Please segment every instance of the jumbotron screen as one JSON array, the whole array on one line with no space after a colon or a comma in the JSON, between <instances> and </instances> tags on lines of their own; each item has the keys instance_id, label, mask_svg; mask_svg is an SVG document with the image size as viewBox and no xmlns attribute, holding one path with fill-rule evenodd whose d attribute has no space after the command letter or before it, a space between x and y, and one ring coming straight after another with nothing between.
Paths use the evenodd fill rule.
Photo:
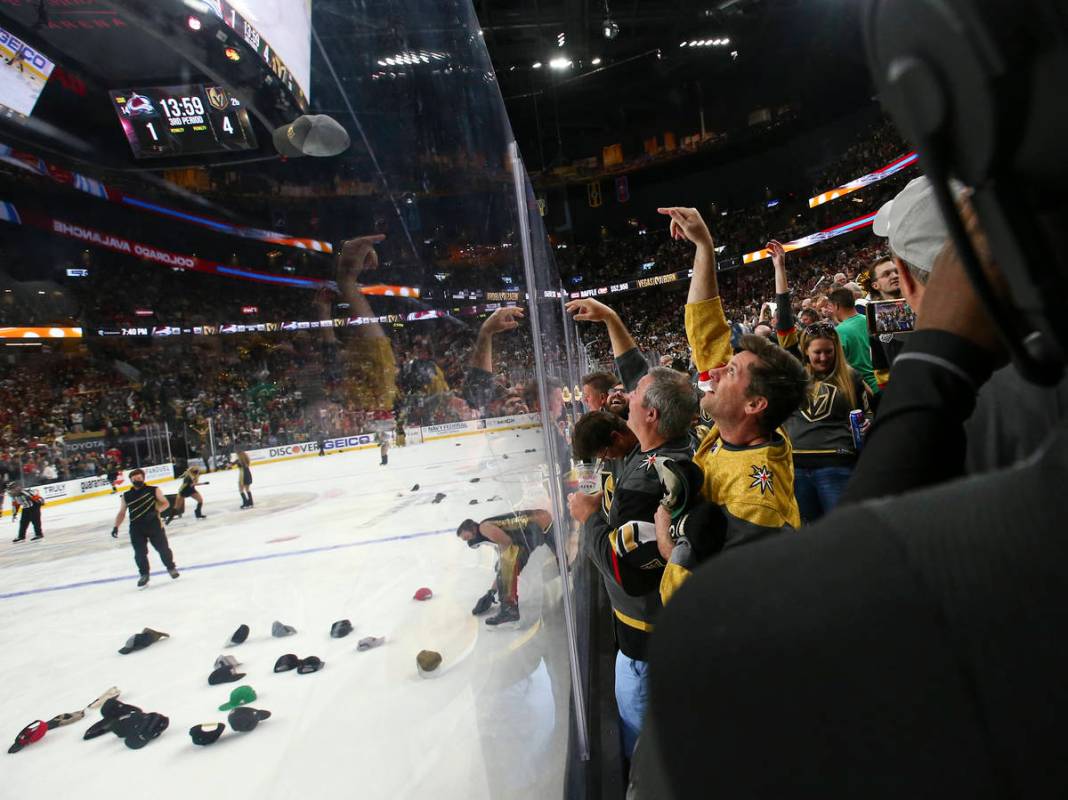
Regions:
<instances>
[{"instance_id":1,"label":"jumbotron screen","mask_svg":"<svg viewBox=\"0 0 1068 800\"><path fill-rule=\"evenodd\" d=\"M238 100L221 86L186 85L115 90L109 92L125 134L136 158L173 157L219 152L248 150L256 147L256 140L246 111Z\"/></svg>"},{"instance_id":2,"label":"jumbotron screen","mask_svg":"<svg viewBox=\"0 0 1068 800\"><path fill-rule=\"evenodd\" d=\"M25 116L32 114L34 108L54 68L54 63L41 53L35 50L5 29L0 28L0 107Z\"/></svg>"}]
</instances>

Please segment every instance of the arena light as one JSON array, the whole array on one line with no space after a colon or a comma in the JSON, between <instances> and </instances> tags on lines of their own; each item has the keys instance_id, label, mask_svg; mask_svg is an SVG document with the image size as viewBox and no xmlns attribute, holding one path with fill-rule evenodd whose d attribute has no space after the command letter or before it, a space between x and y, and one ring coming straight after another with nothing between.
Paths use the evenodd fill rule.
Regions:
<instances>
[{"instance_id":1,"label":"arena light","mask_svg":"<svg viewBox=\"0 0 1068 800\"><path fill-rule=\"evenodd\" d=\"M541 62L535 62L531 65L533 69L539 69L543 66Z\"/></svg>"},{"instance_id":2,"label":"arena light","mask_svg":"<svg viewBox=\"0 0 1068 800\"><path fill-rule=\"evenodd\" d=\"M557 43L558 47L564 47L566 42L566 36L564 32L560 32L557 36Z\"/></svg>"},{"instance_id":3,"label":"arena light","mask_svg":"<svg viewBox=\"0 0 1068 800\"><path fill-rule=\"evenodd\" d=\"M558 57L550 60L549 65L550 68L558 71L567 69L572 66L573 62L566 57Z\"/></svg>"},{"instance_id":4,"label":"arena light","mask_svg":"<svg viewBox=\"0 0 1068 800\"><path fill-rule=\"evenodd\" d=\"M592 59L591 63L593 66L597 66L601 64L602 63L602 59L598 57L597 57L593 59Z\"/></svg>"},{"instance_id":5,"label":"arena light","mask_svg":"<svg viewBox=\"0 0 1068 800\"><path fill-rule=\"evenodd\" d=\"M231 46L227 46L224 51L225 55L230 61L234 62L238 62L241 60L241 56L240 51L235 48Z\"/></svg>"},{"instance_id":6,"label":"arena light","mask_svg":"<svg viewBox=\"0 0 1068 800\"><path fill-rule=\"evenodd\" d=\"M202 27L202 23L200 19L194 16L190 16L187 21L188 26L191 30L195 31L199 31Z\"/></svg>"}]
</instances>

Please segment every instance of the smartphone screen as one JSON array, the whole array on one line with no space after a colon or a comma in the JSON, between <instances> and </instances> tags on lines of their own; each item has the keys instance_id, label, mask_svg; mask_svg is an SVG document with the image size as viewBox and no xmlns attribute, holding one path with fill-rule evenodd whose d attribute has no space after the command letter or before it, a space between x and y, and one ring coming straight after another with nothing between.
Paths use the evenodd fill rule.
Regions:
<instances>
[{"instance_id":1,"label":"smartphone screen","mask_svg":"<svg viewBox=\"0 0 1068 800\"><path fill-rule=\"evenodd\" d=\"M905 299L870 301L866 306L868 330L871 335L902 334L911 332L915 329L916 315Z\"/></svg>"}]
</instances>

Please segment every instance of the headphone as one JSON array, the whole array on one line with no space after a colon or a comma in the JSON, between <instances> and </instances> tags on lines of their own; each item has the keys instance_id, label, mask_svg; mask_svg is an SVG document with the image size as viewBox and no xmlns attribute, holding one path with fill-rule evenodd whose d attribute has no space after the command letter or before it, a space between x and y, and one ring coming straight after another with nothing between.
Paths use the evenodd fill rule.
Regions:
<instances>
[{"instance_id":1,"label":"headphone","mask_svg":"<svg viewBox=\"0 0 1068 800\"><path fill-rule=\"evenodd\" d=\"M917 150L921 167L933 185L936 201L971 282L1022 374L1032 382L1052 386L1064 373L1068 348L1068 316L1062 300L1068 280L1068 247L1059 247L1063 231L1068 229L1068 122L1063 91L1068 82L1068 10L1057 0L868 0L863 8L864 36L870 67L882 104ZM997 296L983 271L949 188L951 175L973 188L971 201L989 241L993 256L1011 291L1011 300Z\"/></svg>"}]
</instances>

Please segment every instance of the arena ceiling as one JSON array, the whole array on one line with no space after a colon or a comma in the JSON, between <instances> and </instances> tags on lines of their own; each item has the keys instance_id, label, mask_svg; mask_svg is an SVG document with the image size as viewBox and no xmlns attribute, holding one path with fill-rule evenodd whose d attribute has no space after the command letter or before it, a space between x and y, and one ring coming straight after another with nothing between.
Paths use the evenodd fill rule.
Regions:
<instances>
[{"instance_id":1,"label":"arena ceiling","mask_svg":"<svg viewBox=\"0 0 1068 800\"><path fill-rule=\"evenodd\" d=\"M698 131L702 106L708 131L722 131L744 125L751 110L790 104L806 115L825 118L871 102L871 91L861 46L857 4L815 0L607 0L475 0L476 9L512 122L531 168L596 155L601 146L630 137L646 137L669 129L680 135ZM549 66L554 59L563 59L559 69ZM606 19L609 27L614 37L605 37Z\"/></svg>"}]
</instances>

